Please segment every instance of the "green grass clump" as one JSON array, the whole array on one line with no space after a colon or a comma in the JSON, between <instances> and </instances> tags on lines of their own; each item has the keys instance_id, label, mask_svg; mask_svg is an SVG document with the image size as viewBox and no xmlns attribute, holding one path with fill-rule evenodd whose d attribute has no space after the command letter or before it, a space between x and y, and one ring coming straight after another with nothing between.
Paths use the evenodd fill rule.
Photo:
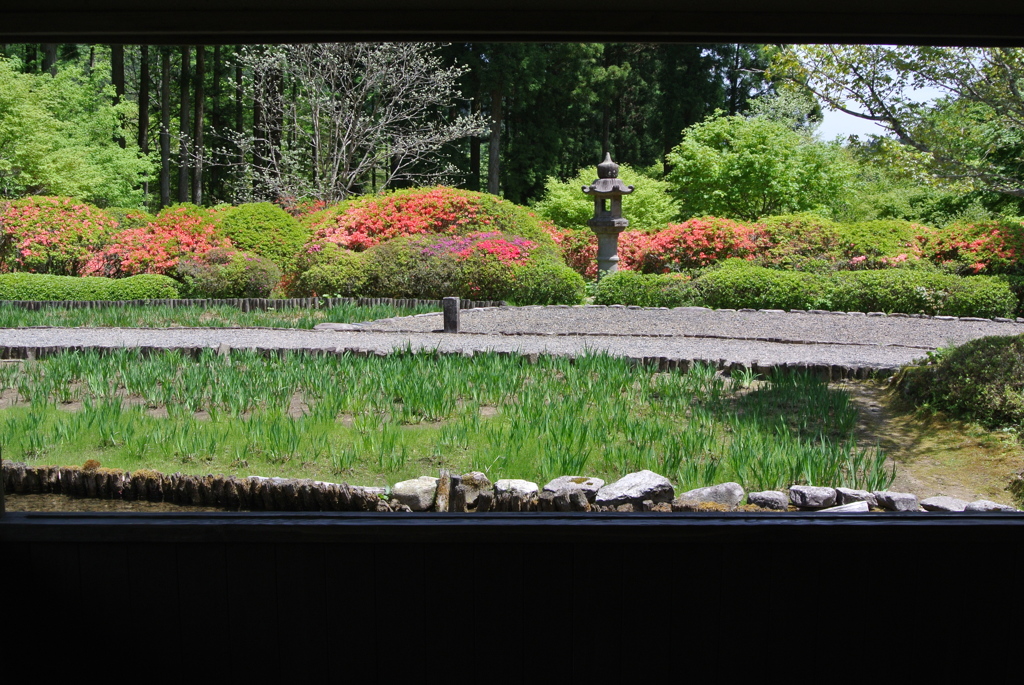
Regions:
<instances>
[{"instance_id":1,"label":"green grass clump","mask_svg":"<svg viewBox=\"0 0 1024 685\"><path fill-rule=\"evenodd\" d=\"M483 471L491 478L524 478L542 483L559 475L595 476L610 480L646 468L670 477L681 490L733 480L750 489L775 489L798 483L878 489L887 486L893 477L880 450L859 448L852 433L858 416L848 396L807 375L775 376L754 387L749 379L725 379L709 366L697 365L687 373L661 372L600 353L569 359L542 357L535 365L516 355L441 356L426 352L375 357L333 356L269 358L241 349L221 358L209 349L196 360L172 352L142 357L136 350L119 350L103 356L93 353L65 353L36 362L0 365L0 389L18 405L0 412L0 445L7 456L43 463L79 463L91 457L109 467L239 475L257 474L385 484L446 469Z\"/></svg>"},{"instance_id":2,"label":"green grass clump","mask_svg":"<svg viewBox=\"0 0 1024 685\"><path fill-rule=\"evenodd\" d=\"M310 329L321 322L351 323L440 311L439 307L429 305L414 307L396 307L388 305L359 306L351 304L341 304L317 309L297 308L244 312L235 307L225 306L201 307L139 306L113 307L98 309L71 309L51 308L31 311L18 307L5 306L0 302L0 328L13 328L31 326L155 328L180 327L265 327Z\"/></svg>"},{"instance_id":3,"label":"green grass clump","mask_svg":"<svg viewBox=\"0 0 1024 685\"><path fill-rule=\"evenodd\" d=\"M901 396L918 406L940 410L958 418L978 423L990 428L1020 427L1024 422L1024 336L994 336L977 339L954 348L945 349L931 355L920 364L904 368L897 378L897 389Z\"/></svg>"}]
</instances>

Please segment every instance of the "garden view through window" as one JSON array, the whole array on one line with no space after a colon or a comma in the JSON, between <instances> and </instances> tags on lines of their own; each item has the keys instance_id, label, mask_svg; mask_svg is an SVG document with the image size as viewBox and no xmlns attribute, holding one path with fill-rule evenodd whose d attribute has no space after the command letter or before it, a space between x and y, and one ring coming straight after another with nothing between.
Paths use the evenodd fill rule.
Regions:
<instances>
[{"instance_id":1,"label":"garden view through window","mask_svg":"<svg viewBox=\"0 0 1024 685\"><path fill-rule=\"evenodd\" d=\"M1024 51L1013 48L627 43L334 43L285 45L5 44L0 59L0 428L7 510L116 510L595 511L764 511L854 506L875 510L994 510L1024 505L1024 446L1020 445L1024 269L1024 104L1016 84L1024 74ZM594 200L585 193L607 153L626 186L614 269L598 270ZM442 297L461 298L460 333L443 333Z\"/></svg>"}]
</instances>

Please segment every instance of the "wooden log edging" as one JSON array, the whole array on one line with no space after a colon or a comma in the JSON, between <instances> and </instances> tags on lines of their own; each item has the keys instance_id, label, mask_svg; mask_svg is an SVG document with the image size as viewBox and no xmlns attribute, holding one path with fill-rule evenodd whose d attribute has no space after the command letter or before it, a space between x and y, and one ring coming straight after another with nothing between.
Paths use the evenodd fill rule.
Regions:
<instances>
[{"instance_id":1,"label":"wooden log edging","mask_svg":"<svg viewBox=\"0 0 1024 685\"><path fill-rule=\"evenodd\" d=\"M412 308L426 306L441 308L443 300L402 298L337 298L314 297L281 299L263 298L187 299L107 300L85 301L29 300L0 300L0 305L34 311L51 308L66 309L95 309L158 306L166 306L175 308L195 306L209 307L218 306L230 306L245 312L257 310L264 311L298 308L311 309L320 309L343 305L363 306L391 306ZM507 306L506 301L482 301L460 300L460 309Z\"/></svg>"},{"instance_id":2,"label":"wooden log edging","mask_svg":"<svg viewBox=\"0 0 1024 685\"><path fill-rule=\"evenodd\" d=\"M383 496L386 489L316 481L306 479L263 478L254 476L239 478L216 475L197 476L178 473L166 474L150 470L132 472L98 467L89 469L77 466L34 466L23 463L5 461L1 464L4 494L59 494L73 497L131 501L163 502L177 505L215 507L229 510L276 511L393 511Z\"/></svg>"}]
</instances>

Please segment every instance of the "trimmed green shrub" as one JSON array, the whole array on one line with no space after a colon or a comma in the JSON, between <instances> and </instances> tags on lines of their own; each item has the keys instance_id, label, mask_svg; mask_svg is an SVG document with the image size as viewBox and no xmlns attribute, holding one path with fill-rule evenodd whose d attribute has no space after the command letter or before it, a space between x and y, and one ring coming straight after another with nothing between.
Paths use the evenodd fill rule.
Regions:
<instances>
[{"instance_id":1,"label":"trimmed green shrub","mask_svg":"<svg viewBox=\"0 0 1024 685\"><path fill-rule=\"evenodd\" d=\"M1011 317L1018 303L1006 281L991 277L963 277L933 272L903 269L884 269L867 271L838 272L830 279L827 290L819 304L823 308L847 311L873 311L989 317Z\"/></svg>"},{"instance_id":2,"label":"trimmed green shrub","mask_svg":"<svg viewBox=\"0 0 1024 685\"><path fill-rule=\"evenodd\" d=\"M962 419L980 423L990 428L1019 427L1024 421L1024 335L1012 336L991 336L970 341L960 346L931 354L926 362L919 365L906 367L897 375L896 388L901 396L919 406L927 405Z\"/></svg>"},{"instance_id":3,"label":"trimmed green shrub","mask_svg":"<svg viewBox=\"0 0 1024 685\"><path fill-rule=\"evenodd\" d=\"M216 248L198 257L181 258L176 266L175 275L181 282L181 295L186 298L266 298L279 283L282 275L280 268L269 259L246 252L237 251L227 248Z\"/></svg>"},{"instance_id":4,"label":"trimmed green shrub","mask_svg":"<svg viewBox=\"0 0 1024 685\"><path fill-rule=\"evenodd\" d=\"M725 260L718 268L707 272L694 281L694 286L699 294L700 304L715 308L742 308L809 309L822 290L822 278L816 275L801 272L783 271L754 266L741 259Z\"/></svg>"},{"instance_id":5,"label":"trimmed green shrub","mask_svg":"<svg viewBox=\"0 0 1024 685\"><path fill-rule=\"evenodd\" d=\"M875 268L892 264L894 259L904 254L908 258L917 258L921 255L917 237L933 229L916 223L900 220L871 220L849 223L839 224L838 229L844 257L851 260L856 260L861 257L867 258L851 264L855 269L859 262L865 268Z\"/></svg>"},{"instance_id":6,"label":"trimmed green shrub","mask_svg":"<svg viewBox=\"0 0 1024 685\"><path fill-rule=\"evenodd\" d=\"M810 213L762 217L759 221L766 239L763 250L757 257L757 263L777 268L811 271L821 271L830 269L843 258L844 250L841 226L835 222Z\"/></svg>"},{"instance_id":7,"label":"trimmed green shrub","mask_svg":"<svg viewBox=\"0 0 1024 685\"><path fill-rule=\"evenodd\" d=\"M290 270L294 264L296 255L310 236L310 231L305 228L292 216L279 206L266 202L239 205L224 212L219 218L218 226L223 235L227 236L238 249L269 259L284 271Z\"/></svg>"},{"instance_id":8,"label":"trimmed green shrub","mask_svg":"<svg viewBox=\"0 0 1024 685\"><path fill-rule=\"evenodd\" d=\"M296 297L325 296L356 297L365 292L368 279L369 266L364 253L351 252L333 244L326 244L316 256L317 260L310 260L307 254L300 262L299 272L288 288L289 294Z\"/></svg>"},{"instance_id":9,"label":"trimmed green shrub","mask_svg":"<svg viewBox=\"0 0 1024 685\"><path fill-rule=\"evenodd\" d=\"M169 277L152 274L144 274L122 279L112 279L100 277L77 277L22 273L0 274L0 300L27 300L74 301L161 299L179 297L178 284Z\"/></svg>"},{"instance_id":10,"label":"trimmed green shrub","mask_svg":"<svg viewBox=\"0 0 1024 685\"><path fill-rule=\"evenodd\" d=\"M598 282L594 302L603 305L618 304L651 307L672 307L696 304L697 293L689 277L682 274L645 274L628 271L618 271L606 276Z\"/></svg>"}]
</instances>

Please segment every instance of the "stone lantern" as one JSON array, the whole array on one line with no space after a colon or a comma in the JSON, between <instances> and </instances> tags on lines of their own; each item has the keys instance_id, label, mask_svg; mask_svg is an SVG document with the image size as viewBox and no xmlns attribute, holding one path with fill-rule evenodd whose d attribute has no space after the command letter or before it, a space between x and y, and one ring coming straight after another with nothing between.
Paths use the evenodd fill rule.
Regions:
<instances>
[{"instance_id":1,"label":"stone lantern","mask_svg":"<svg viewBox=\"0 0 1024 685\"><path fill-rule=\"evenodd\" d=\"M611 160L610 153L606 153L604 161L597 166L598 178L591 185L581 188L584 193L593 197L595 204L594 217L587 222L597 236L598 242L598 279L609 273L617 271L618 258L618 236L629 224L628 220L622 217L622 196L633 192L636 187L625 185L617 176L620 167Z\"/></svg>"}]
</instances>

